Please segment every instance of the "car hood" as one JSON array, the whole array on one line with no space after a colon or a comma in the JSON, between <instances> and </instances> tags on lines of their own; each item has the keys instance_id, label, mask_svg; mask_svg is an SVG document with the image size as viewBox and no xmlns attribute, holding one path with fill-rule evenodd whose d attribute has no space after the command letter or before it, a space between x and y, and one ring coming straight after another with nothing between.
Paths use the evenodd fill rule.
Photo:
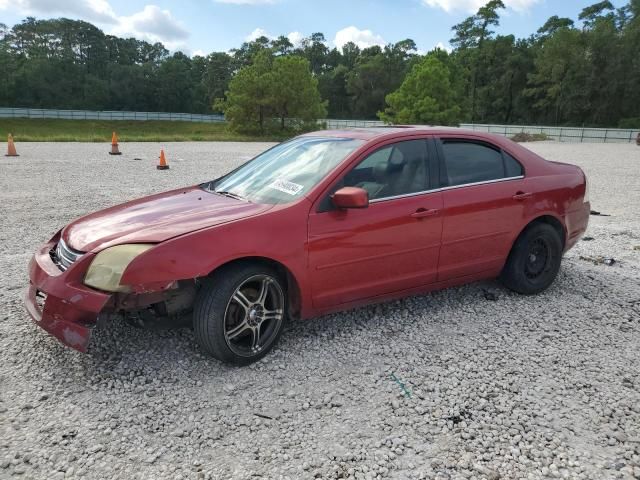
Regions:
<instances>
[{"instance_id":1,"label":"car hood","mask_svg":"<svg viewBox=\"0 0 640 480\"><path fill-rule=\"evenodd\" d=\"M62 237L71 248L82 252L95 251L117 244L132 243L157 243L184 234L201 229L259 214L270 209L271 205L254 204L205 191L196 186L167 192L146 197L90 214L71 223L62 231Z\"/></svg>"}]
</instances>

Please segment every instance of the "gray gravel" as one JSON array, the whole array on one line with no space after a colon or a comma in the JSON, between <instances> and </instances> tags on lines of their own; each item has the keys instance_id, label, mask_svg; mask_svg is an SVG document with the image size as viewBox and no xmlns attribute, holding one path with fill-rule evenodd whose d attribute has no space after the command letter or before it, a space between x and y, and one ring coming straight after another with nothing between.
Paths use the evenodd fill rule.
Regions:
<instances>
[{"instance_id":1,"label":"gray gravel","mask_svg":"<svg viewBox=\"0 0 640 480\"><path fill-rule=\"evenodd\" d=\"M529 146L549 158L580 164L590 176L592 207L611 217L591 217L589 237L567 255L558 281L546 293L528 298L508 292L495 282L485 282L292 324L276 349L262 361L247 368L230 368L200 353L189 330L148 332L117 323L99 336L99 352L91 357L64 348L29 321L21 302L27 278L26 265L33 250L67 222L90 211L146 194L210 179L266 148L268 144L234 143L181 143L164 145L172 170L161 172L154 168L160 144L122 144L123 157L109 157L107 144L18 144L19 158L0 157L0 423L0 478L60 479L65 478L171 478L418 478L457 479L576 478L581 479L640 478L640 149L634 145L579 145L540 143ZM613 266L583 261L580 257L615 257Z\"/></svg>"}]
</instances>

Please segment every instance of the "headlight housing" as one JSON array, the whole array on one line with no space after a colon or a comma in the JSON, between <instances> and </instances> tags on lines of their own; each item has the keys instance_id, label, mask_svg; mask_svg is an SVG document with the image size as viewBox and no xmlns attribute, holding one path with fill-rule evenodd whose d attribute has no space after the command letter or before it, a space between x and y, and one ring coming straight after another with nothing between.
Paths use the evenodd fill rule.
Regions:
<instances>
[{"instance_id":1,"label":"headlight housing","mask_svg":"<svg viewBox=\"0 0 640 480\"><path fill-rule=\"evenodd\" d=\"M125 285L121 285L120 281L124 272L127 267L136 257L154 246L153 244L126 244L108 248L98 253L91 263L85 275L84 284L97 289L112 292L130 292L130 287Z\"/></svg>"}]
</instances>

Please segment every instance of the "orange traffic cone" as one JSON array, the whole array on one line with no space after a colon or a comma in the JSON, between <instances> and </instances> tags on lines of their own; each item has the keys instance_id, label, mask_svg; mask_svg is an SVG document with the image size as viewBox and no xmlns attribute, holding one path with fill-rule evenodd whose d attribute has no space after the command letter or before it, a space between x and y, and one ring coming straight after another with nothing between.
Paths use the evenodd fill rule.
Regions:
<instances>
[{"instance_id":1,"label":"orange traffic cone","mask_svg":"<svg viewBox=\"0 0 640 480\"><path fill-rule=\"evenodd\" d=\"M8 134L8 145L7 154L4 156L10 156L14 157L19 156L17 153L12 134Z\"/></svg>"},{"instance_id":2,"label":"orange traffic cone","mask_svg":"<svg viewBox=\"0 0 640 480\"><path fill-rule=\"evenodd\" d=\"M121 155L121 153L118 148L118 141L117 136L115 130L112 134L111 151L108 153L111 155Z\"/></svg>"},{"instance_id":3,"label":"orange traffic cone","mask_svg":"<svg viewBox=\"0 0 640 480\"><path fill-rule=\"evenodd\" d=\"M163 149L161 149L159 160L159 164L157 165L157 169L160 170L166 170L170 168L166 161L165 155Z\"/></svg>"}]
</instances>

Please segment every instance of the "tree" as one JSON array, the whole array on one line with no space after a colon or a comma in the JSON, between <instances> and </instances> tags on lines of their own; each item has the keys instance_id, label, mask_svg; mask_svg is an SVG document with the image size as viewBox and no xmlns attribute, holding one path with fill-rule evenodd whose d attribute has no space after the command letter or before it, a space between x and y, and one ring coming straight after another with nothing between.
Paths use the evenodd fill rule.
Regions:
<instances>
[{"instance_id":1,"label":"tree","mask_svg":"<svg viewBox=\"0 0 640 480\"><path fill-rule=\"evenodd\" d=\"M191 59L181 52L177 52L161 64L158 70L158 105L161 111L172 112L184 112L191 111L191 105L193 98L193 85L191 77Z\"/></svg>"},{"instance_id":2,"label":"tree","mask_svg":"<svg viewBox=\"0 0 640 480\"><path fill-rule=\"evenodd\" d=\"M238 68L250 65L258 53L262 51L270 49L270 40L265 36L261 36L250 42L244 42L239 49L232 49L231 52Z\"/></svg>"},{"instance_id":3,"label":"tree","mask_svg":"<svg viewBox=\"0 0 640 480\"><path fill-rule=\"evenodd\" d=\"M581 20L584 22L585 28L591 27L596 21L604 16L608 17L613 18L613 13L614 7L609 0L605 0L594 4L583 9L579 16L579 20ZM610 12L606 14L605 12Z\"/></svg>"},{"instance_id":4,"label":"tree","mask_svg":"<svg viewBox=\"0 0 640 480\"><path fill-rule=\"evenodd\" d=\"M311 75L309 62L303 58L295 56L276 57L267 80L271 94L270 102L275 113L280 117L281 129L285 129L285 122L287 118L295 118L306 124L311 123L319 118L323 118L327 115L326 102L322 102L318 88L318 80Z\"/></svg>"},{"instance_id":5,"label":"tree","mask_svg":"<svg viewBox=\"0 0 640 480\"><path fill-rule=\"evenodd\" d=\"M231 79L225 102L218 102L218 107L223 110L231 128L240 131L264 133L273 128L273 117L278 117L280 129L285 129L287 117L296 118L308 123L326 115L326 108L319 95L317 80L311 75L309 63L306 59L294 56L284 56L274 57L273 53L265 50L258 53L254 59L252 65L243 68Z\"/></svg>"},{"instance_id":6,"label":"tree","mask_svg":"<svg viewBox=\"0 0 640 480\"><path fill-rule=\"evenodd\" d=\"M347 76L349 73L349 68L342 64L340 64L330 71L325 73L318 77L318 86L322 98L326 99L328 103L328 114L329 118L349 118L351 115L351 100L346 88L347 84Z\"/></svg>"},{"instance_id":7,"label":"tree","mask_svg":"<svg viewBox=\"0 0 640 480\"><path fill-rule=\"evenodd\" d=\"M565 28L572 28L574 25L574 21L569 18L563 17L558 17L556 14L548 19L542 27L538 29L537 33L539 38L543 39L553 34L559 30Z\"/></svg>"},{"instance_id":8,"label":"tree","mask_svg":"<svg viewBox=\"0 0 640 480\"><path fill-rule=\"evenodd\" d=\"M427 55L423 61L413 67L398 90L388 95L385 100L389 106L384 111L379 113L379 117L387 123L455 125L460 121L461 111L457 92L452 88L451 74L448 68L434 55Z\"/></svg>"},{"instance_id":9,"label":"tree","mask_svg":"<svg viewBox=\"0 0 640 480\"><path fill-rule=\"evenodd\" d=\"M226 119L233 130L250 132L257 131L264 133L265 129L265 122L272 113L270 109L270 93L267 78L273 59L272 55L266 51L260 51L254 58L252 64L240 69L229 83L229 89L226 93L226 99L219 99L214 108L223 111Z\"/></svg>"},{"instance_id":10,"label":"tree","mask_svg":"<svg viewBox=\"0 0 640 480\"><path fill-rule=\"evenodd\" d=\"M9 105L15 97L15 92L13 91L15 83L16 58L12 54L9 43L7 40L8 30L7 26L1 23L0 24L0 103L3 105Z\"/></svg>"},{"instance_id":11,"label":"tree","mask_svg":"<svg viewBox=\"0 0 640 480\"><path fill-rule=\"evenodd\" d=\"M545 41L535 60L535 71L529 75L529 87L523 93L533 99L533 107L540 113L543 123L562 124L570 118L577 120L578 124L583 123L589 107L588 98L585 90L587 58L585 54L585 47L583 37L579 30L565 28L559 30Z\"/></svg>"},{"instance_id":12,"label":"tree","mask_svg":"<svg viewBox=\"0 0 640 480\"><path fill-rule=\"evenodd\" d=\"M278 55L287 55L292 53L294 47L290 40L285 36L280 36L276 39L271 41L271 48L274 53Z\"/></svg>"},{"instance_id":13,"label":"tree","mask_svg":"<svg viewBox=\"0 0 640 480\"><path fill-rule=\"evenodd\" d=\"M489 28L499 25L499 17L498 10L506 8L502 0L490 0L486 5L480 8L476 14L451 28L455 33L454 38L450 40L452 45L459 48L463 54L459 58L467 64L470 74L471 119L473 123L476 119L477 97L478 87L486 82L486 76L480 58L486 41L494 32Z\"/></svg>"},{"instance_id":14,"label":"tree","mask_svg":"<svg viewBox=\"0 0 640 480\"><path fill-rule=\"evenodd\" d=\"M296 51L294 54L302 56L308 60L311 66L311 70L315 75L319 75L324 70L326 63L326 57L329 51L326 45L326 39L322 33L313 33L311 36L303 39L301 44L301 48Z\"/></svg>"},{"instance_id":15,"label":"tree","mask_svg":"<svg viewBox=\"0 0 640 480\"><path fill-rule=\"evenodd\" d=\"M323 33L316 32L296 46L286 37L268 38L264 35L233 50L194 57L167 50L162 44L107 35L90 23L62 18L44 20L28 17L11 27L0 24L0 103L5 106L152 111L164 110L203 113L230 107L227 117L249 116L255 130L281 129L285 117L304 117L306 107L315 115L324 112L314 99L301 110L290 100L291 90L319 91L328 115L334 118L377 119L377 113L396 115L386 97L399 90L416 65L425 62L411 39L362 49L350 41L340 49L329 47ZM452 52L433 50L426 57L435 57L449 72L450 87L462 120L489 123L542 123L597 126L640 125L640 0L597 1L571 18L552 16L532 35L526 38L495 33L504 0L490 0L474 14L453 27ZM242 96L225 100L225 92L237 93L230 83L235 78L256 89L250 94L240 110L231 108ZM301 78L291 72L304 70L296 57L307 59L313 83L305 73Z\"/></svg>"},{"instance_id":16,"label":"tree","mask_svg":"<svg viewBox=\"0 0 640 480\"><path fill-rule=\"evenodd\" d=\"M224 98L225 93L229 86L229 84L234 72L234 65L233 60L226 52L213 52L206 57L206 66L201 80L207 104L213 106L217 99Z\"/></svg>"},{"instance_id":17,"label":"tree","mask_svg":"<svg viewBox=\"0 0 640 480\"><path fill-rule=\"evenodd\" d=\"M385 96L399 87L410 67L411 50L415 45L412 40L405 40L395 44L387 45L383 49L378 46L374 46L363 50L359 60L347 76L346 89L352 99L352 108L353 116L366 119L372 119L377 118L377 113L385 108Z\"/></svg>"}]
</instances>

